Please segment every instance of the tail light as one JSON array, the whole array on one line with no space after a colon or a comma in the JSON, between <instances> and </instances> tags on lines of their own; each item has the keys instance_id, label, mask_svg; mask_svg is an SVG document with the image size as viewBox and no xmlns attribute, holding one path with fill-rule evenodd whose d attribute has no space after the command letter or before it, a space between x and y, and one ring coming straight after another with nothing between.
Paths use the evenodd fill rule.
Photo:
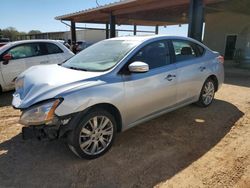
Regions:
<instances>
[{"instance_id":1,"label":"tail light","mask_svg":"<svg viewBox=\"0 0 250 188\"><path fill-rule=\"evenodd\" d=\"M219 56L218 58L217 56L218 61L223 64L224 62L224 57L223 56Z\"/></svg>"}]
</instances>

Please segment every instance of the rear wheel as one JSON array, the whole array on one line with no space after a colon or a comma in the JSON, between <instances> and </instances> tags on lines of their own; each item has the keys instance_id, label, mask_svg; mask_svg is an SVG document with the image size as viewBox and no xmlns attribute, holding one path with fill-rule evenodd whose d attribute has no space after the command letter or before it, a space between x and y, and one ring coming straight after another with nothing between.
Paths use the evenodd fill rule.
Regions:
<instances>
[{"instance_id":1,"label":"rear wheel","mask_svg":"<svg viewBox=\"0 0 250 188\"><path fill-rule=\"evenodd\" d=\"M68 135L68 143L71 150L77 155L82 158L89 159L93 159L98 157L102 155L108 151L112 145L115 137L116 131L116 123L113 115L106 111L101 109L97 109L92 111L78 121L76 128Z\"/></svg>"},{"instance_id":2,"label":"rear wheel","mask_svg":"<svg viewBox=\"0 0 250 188\"><path fill-rule=\"evenodd\" d=\"M215 84L213 80L209 78L205 81L205 82L203 86L200 94L199 101L197 103L199 106L206 107L208 106L213 102L215 93Z\"/></svg>"}]
</instances>

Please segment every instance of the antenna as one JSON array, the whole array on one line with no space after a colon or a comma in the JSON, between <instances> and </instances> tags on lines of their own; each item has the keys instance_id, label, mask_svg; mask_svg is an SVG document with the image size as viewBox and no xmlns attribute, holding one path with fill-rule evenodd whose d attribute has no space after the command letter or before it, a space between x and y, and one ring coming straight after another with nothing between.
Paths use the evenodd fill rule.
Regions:
<instances>
[{"instance_id":1,"label":"antenna","mask_svg":"<svg viewBox=\"0 0 250 188\"><path fill-rule=\"evenodd\" d=\"M98 2L98 0L96 0L96 3L98 7L100 6Z\"/></svg>"}]
</instances>

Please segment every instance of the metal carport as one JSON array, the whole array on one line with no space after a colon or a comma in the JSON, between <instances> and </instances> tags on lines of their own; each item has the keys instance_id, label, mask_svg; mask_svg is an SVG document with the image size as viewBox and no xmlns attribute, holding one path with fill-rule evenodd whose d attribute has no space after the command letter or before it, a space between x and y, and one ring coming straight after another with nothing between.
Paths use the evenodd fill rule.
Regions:
<instances>
[{"instance_id":1,"label":"metal carport","mask_svg":"<svg viewBox=\"0 0 250 188\"><path fill-rule=\"evenodd\" d=\"M109 4L95 8L81 11L56 17L55 19L63 21L71 21L71 29L72 41L76 41L76 37L75 32L76 28L75 23L89 23L106 24L106 37L109 38L115 37L116 33L116 25L134 25L134 34L136 34L136 25L151 26L155 26L155 31L157 35L158 31L158 27L163 26L181 24L189 24L188 36L201 41L202 37L202 33L204 20L204 14L206 10L206 13L221 11L216 9L217 5L219 7L222 3L228 0L126 0L118 2Z\"/></svg>"}]
</instances>

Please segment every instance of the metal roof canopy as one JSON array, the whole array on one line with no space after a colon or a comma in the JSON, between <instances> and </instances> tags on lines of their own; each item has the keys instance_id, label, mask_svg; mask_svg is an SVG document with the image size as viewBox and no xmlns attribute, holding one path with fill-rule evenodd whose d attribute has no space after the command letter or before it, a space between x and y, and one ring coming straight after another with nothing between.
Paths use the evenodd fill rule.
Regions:
<instances>
[{"instance_id":1,"label":"metal roof canopy","mask_svg":"<svg viewBox=\"0 0 250 188\"><path fill-rule=\"evenodd\" d=\"M101 24L109 23L110 13L116 17L116 24L121 25L135 25L156 26L156 25L160 26L187 23L188 21L189 8L190 0L127 0L125 1L121 1L119 2L97 7L98 8L89 9L77 12L56 17L55 19L60 20L71 21L81 23L103 23ZM215 0L204 0L204 4L213 4L221 1Z\"/></svg>"},{"instance_id":2,"label":"metal roof canopy","mask_svg":"<svg viewBox=\"0 0 250 188\"><path fill-rule=\"evenodd\" d=\"M189 36L201 41L201 35L204 18L204 5L213 5L226 0L127 0L114 3L113 3L95 8L81 11L74 13L56 17L55 19L63 21L71 21L71 26L72 32L74 32L76 22L81 23L87 23L110 24L110 37L115 37L115 25L137 25L152 26L156 26L156 32L158 32L158 26L172 25L189 23ZM72 41L75 41L74 33L72 33Z\"/></svg>"}]
</instances>

